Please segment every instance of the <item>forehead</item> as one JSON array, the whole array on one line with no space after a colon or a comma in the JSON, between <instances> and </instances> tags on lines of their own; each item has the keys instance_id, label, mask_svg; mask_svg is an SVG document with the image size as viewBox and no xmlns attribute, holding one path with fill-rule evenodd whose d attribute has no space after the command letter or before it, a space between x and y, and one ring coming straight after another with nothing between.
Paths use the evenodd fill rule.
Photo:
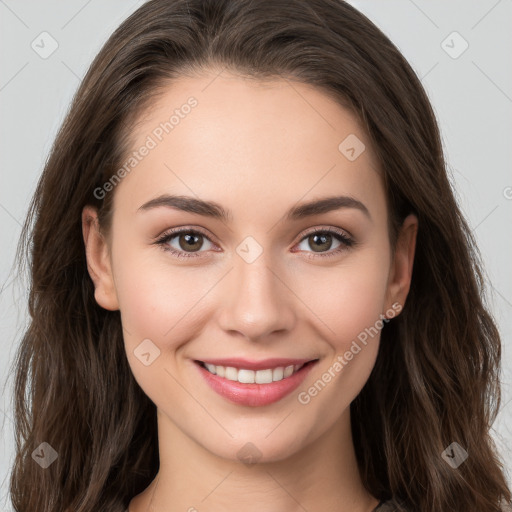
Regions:
<instances>
[{"instance_id":1,"label":"forehead","mask_svg":"<svg viewBox=\"0 0 512 512\"><path fill-rule=\"evenodd\" d=\"M116 189L117 196L123 188L130 189L131 211L137 209L143 201L162 193L188 194L229 204L234 194L248 206L264 208L263 198L269 198L286 204L338 192L355 196L373 205L367 208L385 210L385 199L378 164L367 136L356 116L318 88L286 79L259 80L226 73L211 72L200 76L184 76L169 84L139 118L132 132L133 150L137 151L144 146L150 147Z\"/></svg>"}]
</instances>

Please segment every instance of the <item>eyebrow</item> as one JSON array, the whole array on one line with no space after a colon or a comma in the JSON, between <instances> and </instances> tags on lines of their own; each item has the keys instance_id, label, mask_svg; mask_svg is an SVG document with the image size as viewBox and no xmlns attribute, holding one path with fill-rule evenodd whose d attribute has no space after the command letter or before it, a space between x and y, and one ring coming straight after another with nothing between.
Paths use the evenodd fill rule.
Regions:
<instances>
[{"instance_id":1,"label":"eyebrow","mask_svg":"<svg viewBox=\"0 0 512 512\"><path fill-rule=\"evenodd\" d=\"M173 195L164 194L150 200L139 207L137 211L145 211L161 207L167 207L204 216L210 217L227 222L231 219L231 213L219 204L213 201L206 201L187 196ZM367 217L372 220L370 213L366 206L360 201L352 197L346 196L333 196L314 200L294 206L285 214L285 220L294 221L312 216L326 213L331 211L350 208L359 210Z\"/></svg>"}]
</instances>

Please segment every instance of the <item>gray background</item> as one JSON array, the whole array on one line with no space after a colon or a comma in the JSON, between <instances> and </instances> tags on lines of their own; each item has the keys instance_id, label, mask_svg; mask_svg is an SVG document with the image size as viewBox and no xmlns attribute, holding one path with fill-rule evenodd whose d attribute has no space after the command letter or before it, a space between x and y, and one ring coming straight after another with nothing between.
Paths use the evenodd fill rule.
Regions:
<instances>
[{"instance_id":1,"label":"gray background","mask_svg":"<svg viewBox=\"0 0 512 512\"><path fill-rule=\"evenodd\" d=\"M451 178L460 204L476 237L486 267L490 306L503 336L503 399L501 411L493 427L492 433L507 468L509 480L512 467L512 298L511 260L512 160L512 29L512 0L449 1L445 0L353 0L349 2L367 15L400 49L422 80L438 117ZM57 130L62 121L73 94L92 59L115 28L144 1L116 0L28 1L0 0L1 75L0 80L0 158L1 162L0 217L2 248L0 255L0 373L3 394L0 409L2 432L0 439L0 510L11 510L7 496L8 477L13 456L13 431L11 397L12 381L8 373L21 333L27 322L25 280L16 280L12 265L16 244L29 201ZM43 59L40 53L50 50L52 44L59 44L55 52Z\"/></svg>"}]
</instances>

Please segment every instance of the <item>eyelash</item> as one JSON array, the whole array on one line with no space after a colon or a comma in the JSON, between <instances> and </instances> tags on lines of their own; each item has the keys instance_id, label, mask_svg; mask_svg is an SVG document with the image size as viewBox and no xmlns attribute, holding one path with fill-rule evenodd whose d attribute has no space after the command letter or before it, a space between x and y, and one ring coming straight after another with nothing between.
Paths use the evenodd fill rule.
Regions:
<instances>
[{"instance_id":1,"label":"eyelash","mask_svg":"<svg viewBox=\"0 0 512 512\"><path fill-rule=\"evenodd\" d=\"M317 229L306 233L299 242L301 242L311 235L320 234L332 234L341 244L337 249L322 253L317 253L313 255L310 254L306 257L316 259L317 257L324 258L334 257L339 254L339 253L356 245L356 242L341 231L333 228L327 228L323 229ZM184 233L197 235L201 235L213 244L211 240L202 230L187 228L168 231L165 233L156 240L154 244L159 245L163 251L168 252L179 258L195 258L201 256L183 251L178 251L168 246L167 243L180 234ZM197 251L201 252L205 251Z\"/></svg>"}]
</instances>

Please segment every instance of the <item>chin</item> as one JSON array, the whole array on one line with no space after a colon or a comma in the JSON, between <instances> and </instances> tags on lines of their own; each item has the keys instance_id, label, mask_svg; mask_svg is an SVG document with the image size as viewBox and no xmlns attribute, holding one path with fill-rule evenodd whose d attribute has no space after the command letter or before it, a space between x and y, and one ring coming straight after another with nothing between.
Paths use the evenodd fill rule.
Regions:
<instances>
[{"instance_id":1,"label":"chin","mask_svg":"<svg viewBox=\"0 0 512 512\"><path fill-rule=\"evenodd\" d=\"M203 445L206 449L216 456L233 461L241 463L250 467L256 464L279 462L287 459L299 452L309 443L298 431L291 430L289 425L280 434L276 431L284 426L280 424L274 433L271 429L254 428L254 436L246 430L237 435L233 432L234 438L227 440L223 446L217 444L207 445ZM274 428L279 424L279 420L273 427Z\"/></svg>"}]
</instances>

